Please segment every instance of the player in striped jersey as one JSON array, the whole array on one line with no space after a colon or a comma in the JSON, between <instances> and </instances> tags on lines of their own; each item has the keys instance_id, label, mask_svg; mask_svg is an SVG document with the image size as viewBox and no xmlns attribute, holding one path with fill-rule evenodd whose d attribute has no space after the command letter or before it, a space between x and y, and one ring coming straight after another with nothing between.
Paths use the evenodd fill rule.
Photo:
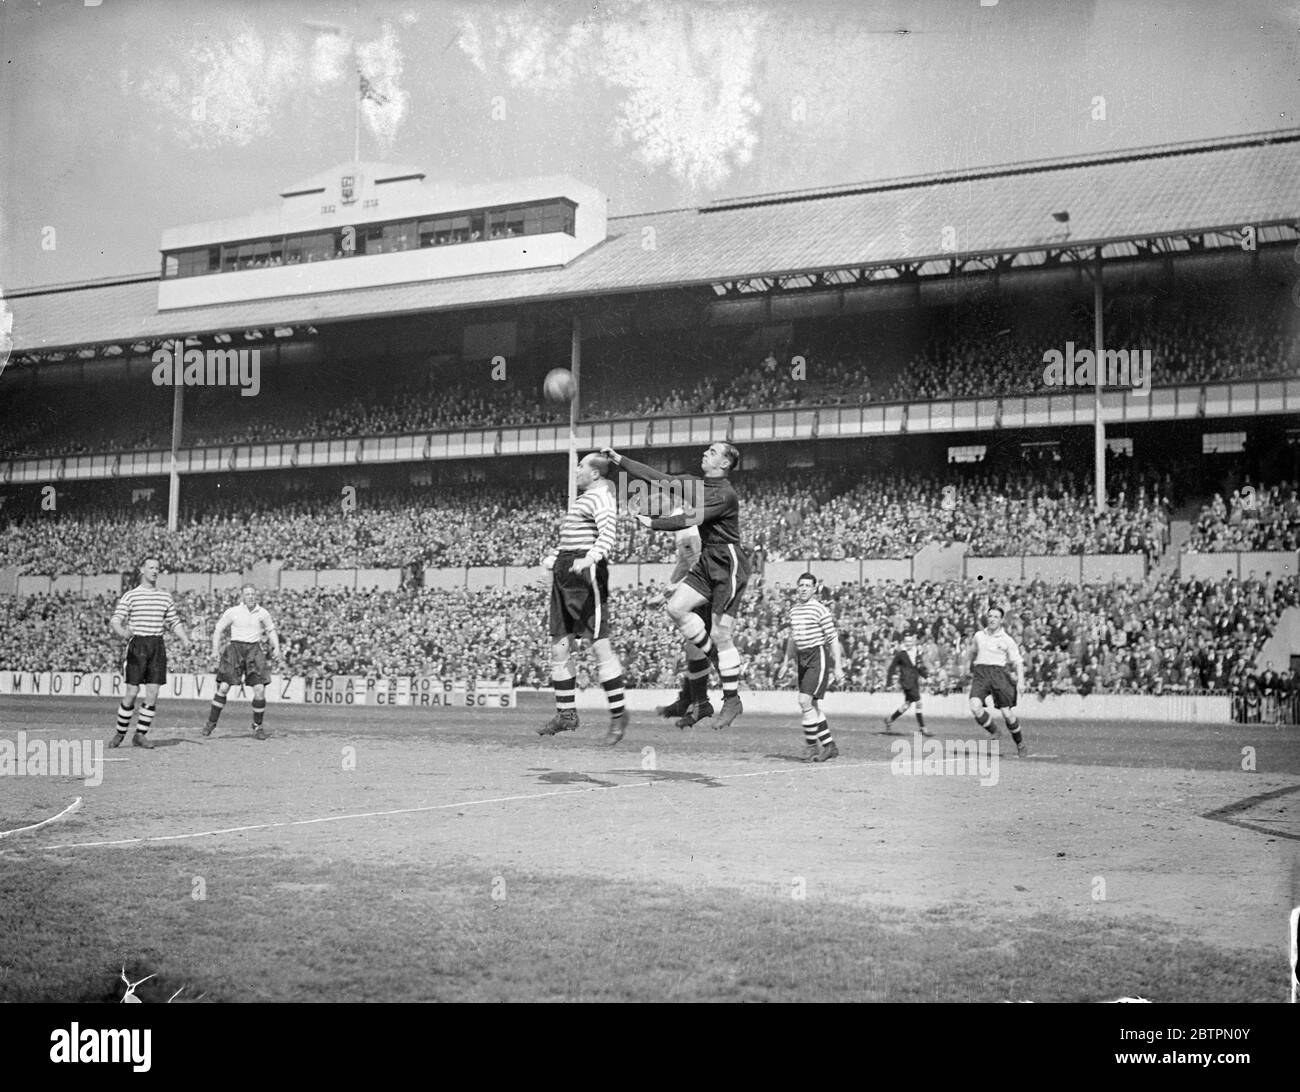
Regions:
<instances>
[{"instance_id":1,"label":"player in striped jersey","mask_svg":"<svg viewBox=\"0 0 1300 1092\"><path fill-rule=\"evenodd\" d=\"M1028 755L1015 709L1019 691L1024 689L1024 661L1016 642L1003 628L1004 611L993 605L985 614L986 628L976 631L968 649L972 656L972 682L969 698L971 711L977 723L994 737L998 735L998 728L986 709L986 701L991 695L996 710L1000 710L1020 757ZM1010 664L1015 666L1017 679L1013 682L1007 669Z\"/></svg>"},{"instance_id":2,"label":"player in striped jersey","mask_svg":"<svg viewBox=\"0 0 1300 1092\"><path fill-rule=\"evenodd\" d=\"M622 740L629 720L624 705L624 682L621 665L609 641L608 592L608 556L616 542L617 504L613 483L608 480L610 461L598 454L586 455L576 470L578 495L563 519L559 548L544 559L542 564L553 572L550 617L552 684L555 692L556 714L537 731L546 737L578 728L576 709L576 673L573 660L574 639L590 639L599 679L607 697L612 721L604 741L612 746Z\"/></svg>"},{"instance_id":3,"label":"player in striped jersey","mask_svg":"<svg viewBox=\"0 0 1300 1092\"><path fill-rule=\"evenodd\" d=\"M217 688L202 735L211 735L225 706L231 685L251 685L253 689L253 720L251 728L256 739L264 740L269 737L263 723L266 705L265 686L271 680L262 641L268 641L276 658L280 657L279 638L273 621L267 609L259 604L255 585L245 584L241 590L241 601L224 612L214 630L212 640L213 657L218 660ZM220 640L228 628L230 632L230 640L223 653Z\"/></svg>"},{"instance_id":4,"label":"player in striped jersey","mask_svg":"<svg viewBox=\"0 0 1300 1092\"><path fill-rule=\"evenodd\" d=\"M132 745L152 750L154 744L146 738L155 716L159 686L166 681L166 655L163 639L163 632L170 629L187 648L192 642L181 623L171 595L156 587L161 565L157 558L149 557L140 566L140 584L121 597L110 620L112 629L127 642L124 666L125 693L117 711L116 734L110 741L110 747L117 747L122 743L136 713L136 699L143 684L146 696L139 708L136 731L132 738Z\"/></svg>"},{"instance_id":5,"label":"player in striped jersey","mask_svg":"<svg viewBox=\"0 0 1300 1092\"><path fill-rule=\"evenodd\" d=\"M789 662L794 661L797 666L798 701L801 712L805 743L803 762L822 762L838 757L839 753L819 704L830 684L843 677L843 652L831 611L816 596L819 581L812 573L804 573L798 579L796 586L797 601L789 615L790 634L778 676L783 675Z\"/></svg>"}]
</instances>

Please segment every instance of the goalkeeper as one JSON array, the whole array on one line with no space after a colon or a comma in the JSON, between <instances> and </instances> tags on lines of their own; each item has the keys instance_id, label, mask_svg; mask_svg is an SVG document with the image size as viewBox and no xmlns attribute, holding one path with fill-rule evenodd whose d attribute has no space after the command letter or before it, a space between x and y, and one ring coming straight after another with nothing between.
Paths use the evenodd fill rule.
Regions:
<instances>
[{"instance_id":1,"label":"goalkeeper","mask_svg":"<svg viewBox=\"0 0 1300 1092\"><path fill-rule=\"evenodd\" d=\"M702 721L712 720L714 710L709 700L710 659L691 640L683 638L682 644L686 660L686 673L682 677L678 696L672 704L657 707L656 711L659 716L676 718L677 727L684 729ZM698 530L695 525L676 532L676 564L663 593L652 597L646 604L652 607L662 605L695 564L701 552L701 542ZM694 610L706 625L710 624L708 603L702 603ZM671 513L675 515L684 514L686 509L678 508Z\"/></svg>"}]
</instances>

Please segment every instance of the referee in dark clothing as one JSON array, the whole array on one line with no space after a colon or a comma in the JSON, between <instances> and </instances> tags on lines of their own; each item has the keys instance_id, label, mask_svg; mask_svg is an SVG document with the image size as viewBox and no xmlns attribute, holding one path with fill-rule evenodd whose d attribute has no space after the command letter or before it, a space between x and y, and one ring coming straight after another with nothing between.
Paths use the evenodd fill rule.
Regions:
<instances>
[{"instance_id":1,"label":"referee in dark clothing","mask_svg":"<svg viewBox=\"0 0 1300 1092\"><path fill-rule=\"evenodd\" d=\"M929 672L923 658L918 652L915 633L909 631L903 637L902 647L898 648L886 672L885 685L888 689L894 674L898 674L903 692L903 704L885 720L883 734L895 734L892 725L914 705L918 729L923 736L931 736L925 725L919 681L922 676L928 676Z\"/></svg>"},{"instance_id":2,"label":"referee in dark clothing","mask_svg":"<svg viewBox=\"0 0 1300 1092\"><path fill-rule=\"evenodd\" d=\"M157 558L149 557L140 566L140 585L121 596L110 622L115 632L127 642L124 667L125 679L125 695L117 711L116 733L110 742L110 747L118 747L122 743L136 713L136 699L142 684L145 690L145 700L140 706L136 729L131 745L149 749L155 746L146 737L154 718L159 686L166 681L166 656L163 638L164 630L171 630L187 648L192 644L182 625L170 594L157 588L160 565Z\"/></svg>"}]
</instances>

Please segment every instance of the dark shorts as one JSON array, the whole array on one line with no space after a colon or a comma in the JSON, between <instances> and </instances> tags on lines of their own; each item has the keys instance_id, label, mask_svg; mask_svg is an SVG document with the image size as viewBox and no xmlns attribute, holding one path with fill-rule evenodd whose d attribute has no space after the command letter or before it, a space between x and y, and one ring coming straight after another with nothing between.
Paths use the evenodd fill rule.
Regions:
<instances>
[{"instance_id":1,"label":"dark shorts","mask_svg":"<svg viewBox=\"0 0 1300 1092\"><path fill-rule=\"evenodd\" d=\"M573 573L573 562L584 556L585 552L561 552L554 565L550 610L550 636L554 639L569 636L596 640L609 638L608 597L608 565L603 559L581 573Z\"/></svg>"},{"instance_id":2,"label":"dark shorts","mask_svg":"<svg viewBox=\"0 0 1300 1092\"><path fill-rule=\"evenodd\" d=\"M902 690L905 703L916 703L921 701L921 693L918 687L909 688L905 687Z\"/></svg>"},{"instance_id":3,"label":"dark shorts","mask_svg":"<svg viewBox=\"0 0 1300 1092\"><path fill-rule=\"evenodd\" d=\"M799 650L797 654L798 680L798 693L811 695L816 700L820 700L825 694L831 676L832 662L824 645L814 649Z\"/></svg>"},{"instance_id":4,"label":"dark shorts","mask_svg":"<svg viewBox=\"0 0 1300 1092\"><path fill-rule=\"evenodd\" d=\"M128 643L124 665L125 683L134 686L165 683L167 676L167 663L163 636L132 636Z\"/></svg>"},{"instance_id":5,"label":"dark shorts","mask_svg":"<svg viewBox=\"0 0 1300 1092\"><path fill-rule=\"evenodd\" d=\"M1017 688L1007 671L1003 668L992 665L975 665L972 669L972 679L970 698L982 702L991 695L996 709L1013 708L1017 703Z\"/></svg>"},{"instance_id":6,"label":"dark shorts","mask_svg":"<svg viewBox=\"0 0 1300 1092\"><path fill-rule=\"evenodd\" d=\"M252 686L265 685L270 681L266 657L260 642L242 642L231 640L222 653L217 673L217 683L225 683L233 686L245 684Z\"/></svg>"},{"instance_id":7,"label":"dark shorts","mask_svg":"<svg viewBox=\"0 0 1300 1092\"><path fill-rule=\"evenodd\" d=\"M750 574L748 555L742 546L732 544L706 546L683 582L691 589L704 596L714 615L735 615Z\"/></svg>"}]
</instances>

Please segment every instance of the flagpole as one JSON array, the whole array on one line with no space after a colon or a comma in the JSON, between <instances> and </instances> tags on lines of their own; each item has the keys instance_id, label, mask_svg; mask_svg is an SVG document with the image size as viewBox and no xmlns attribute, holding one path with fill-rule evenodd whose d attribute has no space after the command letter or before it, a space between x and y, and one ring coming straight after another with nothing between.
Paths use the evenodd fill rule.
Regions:
<instances>
[{"instance_id":1,"label":"flagpole","mask_svg":"<svg viewBox=\"0 0 1300 1092\"><path fill-rule=\"evenodd\" d=\"M354 122L354 154L353 163L359 163L360 125L360 112L361 92L359 87L355 99Z\"/></svg>"}]
</instances>

